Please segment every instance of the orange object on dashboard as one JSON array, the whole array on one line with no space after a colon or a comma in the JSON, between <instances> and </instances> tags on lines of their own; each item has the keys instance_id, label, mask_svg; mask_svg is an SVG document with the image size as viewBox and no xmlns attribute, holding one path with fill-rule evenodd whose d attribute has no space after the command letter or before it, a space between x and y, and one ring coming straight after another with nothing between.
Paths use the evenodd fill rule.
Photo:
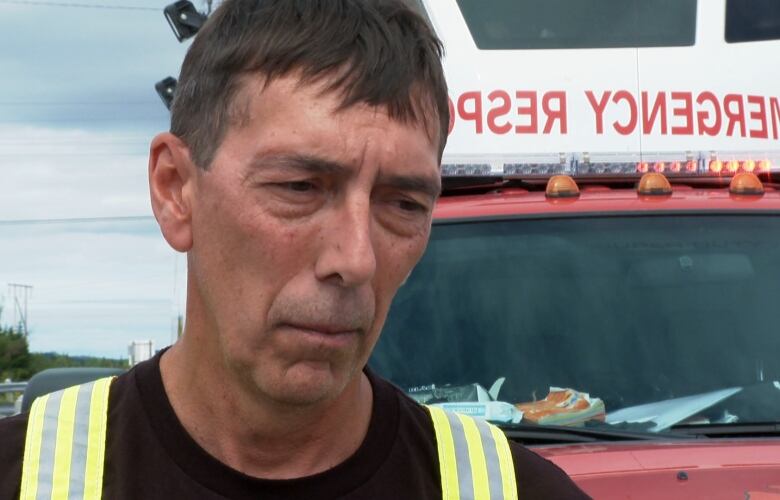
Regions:
<instances>
[{"instance_id":1,"label":"orange object on dashboard","mask_svg":"<svg viewBox=\"0 0 780 500\"><path fill-rule=\"evenodd\" d=\"M604 421L606 413L603 401L598 398L591 398L589 394L580 392L573 389L551 387L548 395L544 399L537 401L517 404L514 406L523 412L523 420L548 425L581 425L588 420Z\"/></svg>"}]
</instances>

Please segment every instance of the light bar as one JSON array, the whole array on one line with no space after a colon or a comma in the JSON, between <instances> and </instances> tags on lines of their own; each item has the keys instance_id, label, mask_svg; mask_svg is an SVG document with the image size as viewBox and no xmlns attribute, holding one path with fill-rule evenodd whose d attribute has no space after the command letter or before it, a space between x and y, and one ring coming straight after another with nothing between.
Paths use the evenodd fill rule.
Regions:
<instances>
[{"instance_id":1,"label":"light bar","mask_svg":"<svg viewBox=\"0 0 780 500\"><path fill-rule=\"evenodd\" d=\"M715 159L717 160L711 160L709 164L709 171L712 173L716 174L720 174L723 170L723 162L720 160Z\"/></svg>"},{"instance_id":2,"label":"light bar","mask_svg":"<svg viewBox=\"0 0 780 500\"><path fill-rule=\"evenodd\" d=\"M442 176L448 177L465 176L489 176L493 173L491 164L485 163L465 163L459 164L442 164Z\"/></svg>"},{"instance_id":3,"label":"light bar","mask_svg":"<svg viewBox=\"0 0 780 500\"><path fill-rule=\"evenodd\" d=\"M773 171L773 165L777 165L776 170L780 173L780 151L763 153L754 151L717 153L713 151L684 152L633 153L549 153L505 158L497 155L475 156L447 158L442 166L442 175L446 177L510 177L526 179L547 179L556 175L568 175L574 177L623 177L636 179L647 173L660 173L672 179L679 177L733 176L743 172L759 174L766 174Z\"/></svg>"},{"instance_id":4,"label":"light bar","mask_svg":"<svg viewBox=\"0 0 780 500\"><path fill-rule=\"evenodd\" d=\"M612 176L626 176L635 177L651 172L674 176L683 175L688 176L697 174L701 172L700 155L688 152L664 153L648 153L640 155L629 153L583 153L574 159L575 175L597 176L601 175Z\"/></svg>"},{"instance_id":5,"label":"light bar","mask_svg":"<svg viewBox=\"0 0 780 500\"><path fill-rule=\"evenodd\" d=\"M537 175L546 176L562 174L567 170L567 164L525 163L508 163L503 165L504 174L509 175Z\"/></svg>"},{"instance_id":6,"label":"light bar","mask_svg":"<svg viewBox=\"0 0 780 500\"><path fill-rule=\"evenodd\" d=\"M576 174L581 175L602 175L604 174L615 175L636 174L639 170L641 173L640 166L633 162L596 162L594 163L581 163L577 165Z\"/></svg>"},{"instance_id":7,"label":"light bar","mask_svg":"<svg viewBox=\"0 0 780 500\"><path fill-rule=\"evenodd\" d=\"M735 159L723 160L714 158L709 161L708 167L709 173L720 175L734 175L738 173L768 173L772 170L771 166L772 162L767 159L757 161L752 159Z\"/></svg>"}]
</instances>

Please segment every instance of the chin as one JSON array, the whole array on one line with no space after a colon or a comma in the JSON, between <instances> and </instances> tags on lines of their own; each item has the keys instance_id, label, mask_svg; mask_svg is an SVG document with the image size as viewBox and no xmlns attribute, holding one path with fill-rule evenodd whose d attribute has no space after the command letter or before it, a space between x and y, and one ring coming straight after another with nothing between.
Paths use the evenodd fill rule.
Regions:
<instances>
[{"instance_id":1,"label":"chin","mask_svg":"<svg viewBox=\"0 0 780 500\"><path fill-rule=\"evenodd\" d=\"M354 370L341 369L334 367L328 362L299 362L285 370L281 371L272 384L268 384L264 373L255 378L257 387L273 399L281 403L298 406L305 406L325 402L336 398L342 393L352 379Z\"/></svg>"}]
</instances>

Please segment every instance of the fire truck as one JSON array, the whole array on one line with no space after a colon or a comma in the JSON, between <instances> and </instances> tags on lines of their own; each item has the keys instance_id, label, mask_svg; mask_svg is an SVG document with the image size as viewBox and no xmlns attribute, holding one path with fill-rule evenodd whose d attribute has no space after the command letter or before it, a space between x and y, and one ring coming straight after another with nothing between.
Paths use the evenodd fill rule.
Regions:
<instances>
[{"instance_id":1,"label":"fire truck","mask_svg":"<svg viewBox=\"0 0 780 500\"><path fill-rule=\"evenodd\" d=\"M484 418L499 424L506 434L559 465L593 498L780 498L780 339L775 312L780 295L780 5L771 0L501 0L421 0L416 2L444 43L452 120L442 170L444 187L426 254L397 294L370 365L420 401Z\"/></svg>"}]
</instances>

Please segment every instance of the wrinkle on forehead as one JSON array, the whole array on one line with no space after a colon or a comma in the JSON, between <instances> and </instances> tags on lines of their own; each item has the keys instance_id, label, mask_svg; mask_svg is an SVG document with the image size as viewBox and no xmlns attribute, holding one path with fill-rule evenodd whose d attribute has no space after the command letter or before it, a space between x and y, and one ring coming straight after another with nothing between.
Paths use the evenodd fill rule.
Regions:
<instances>
[{"instance_id":1,"label":"wrinkle on forehead","mask_svg":"<svg viewBox=\"0 0 780 500\"><path fill-rule=\"evenodd\" d=\"M357 108L362 108L384 116L395 122L406 126L420 125L425 132L428 139L437 149L440 162L442 148L440 143L445 139L440 135L439 118L433 97L424 92L419 83L412 86L412 116L404 115L392 115L389 104L374 106L368 103L360 102L345 106L346 89L333 89L331 84L337 76L323 77L316 80L305 80L297 73L270 79L259 73L244 74L239 81L239 88L230 104L229 117L229 127L244 128L251 123L253 116L253 105L255 98L272 93L277 90L286 90L289 95L300 93L310 93L324 99L328 96L336 96L338 104L329 111L333 114L339 114Z\"/></svg>"}]
</instances>

